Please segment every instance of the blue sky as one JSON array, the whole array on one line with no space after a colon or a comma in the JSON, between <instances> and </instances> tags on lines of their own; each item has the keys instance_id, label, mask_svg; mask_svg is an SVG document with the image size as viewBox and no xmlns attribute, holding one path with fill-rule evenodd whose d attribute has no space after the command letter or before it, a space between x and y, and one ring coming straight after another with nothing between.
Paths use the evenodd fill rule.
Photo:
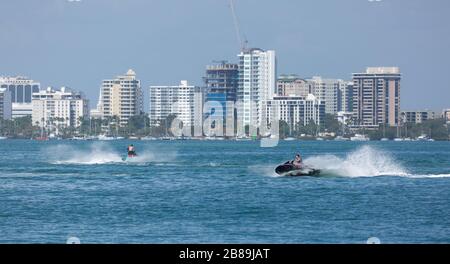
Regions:
<instances>
[{"instance_id":1,"label":"blue sky","mask_svg":"<svg viewBox=\"0 0 450 264\"><path fill-rule=\"evenodd\" d=\"M91 100L91 105L95 105L102 79L111 78L132 68L136 71L144 86L163 84L177 84L182 78L200 86L205 66L215 60L235 61L239 50L228 0L82 0L78 3L65 0L1 0L0 5L0 75L25 75L41 82L43 86L68 86L85 92ZM400 66L403 74L402 87L402 109L427 108L437 110L450 107L450 83L446 80L450 72L450 0L384 0L380 2L359 0L235 0L242 33L249 40L249 46L276 50L278 57L278 73L296 73L303 77L318 75L333 78L351 79L351 73L364 71L367 66Z\"/></svg>"}]
</instances>

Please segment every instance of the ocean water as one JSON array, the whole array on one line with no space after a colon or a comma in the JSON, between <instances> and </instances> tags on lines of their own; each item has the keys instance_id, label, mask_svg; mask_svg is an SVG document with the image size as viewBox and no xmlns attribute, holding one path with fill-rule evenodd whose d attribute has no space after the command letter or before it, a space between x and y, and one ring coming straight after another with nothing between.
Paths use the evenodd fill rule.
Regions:
<instances>
[{"instance_id":1,"label":"ocean water","mask_svg":"<svg viewBox=\"0 0 450 264\"><path fill-rule=\"evenodd\" d=\"M208 141L135 141L91 142L55 141L44 142L11 140L2 140L0 146L0 243L65 243L68 237L78 237L82 243L365 243L369 237L378 237L382 243L450 243L450 142L309 142L299 141L281 142L276 148L260 148L258 142ZM289 178L276 176L273 171L277 165L293 158L296 152L302 153L307 164L323 169L324 177ZM122 158L129 143L134 143L140 156L135 162L123 162Z\"/></svg>"}]
</instances>

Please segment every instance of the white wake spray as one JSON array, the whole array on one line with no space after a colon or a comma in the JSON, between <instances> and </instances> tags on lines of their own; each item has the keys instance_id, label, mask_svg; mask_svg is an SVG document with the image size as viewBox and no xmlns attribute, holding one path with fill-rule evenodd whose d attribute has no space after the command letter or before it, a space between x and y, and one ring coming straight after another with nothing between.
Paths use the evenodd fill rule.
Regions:
<instances>
[{"instance_id":1,"label":"white wake spray","mask_svg":"<svg viewBox=\"0 0 450 264\"><path fill-rule=\"evenodd\" d=\"M82 149L69 145L58 145L50 147L44 150L48 156L50 161L55 164L86 164L84 165L99 164L116 163L122 161L122 157L116 152L110 146L105 143L100 142L96 142L88 147L90 149Z\"/></svg>"},{"instance_id":2,"label":"white wake spray","mask_svg":"<svg viewBox=\"0 0 450 264\"><path fill-rule=\"evenodd\" d=\"M384 176L409 176L408 172L402 167L398 161L388 153L384 151L378 150L370 146L364 146L349 154L344 159L333 155L319 156L309 158L305 160L305 164L321 169L325 175L331 175L347 177L361 177Z\"/></svg>"},{"instance_id":3,"label":"white wake spray","mask_svg":"<svg viewBox=\"0 0 450 264\"><path fill-rule=\"evenodd\" d=\"M140 153L138 149L138 156L125 162L122 160L126 155L125 151L120 154L108 144L104 142L95 142L86 149L77 148L70 145L59 145L50 147L44 150L45 153L51 163L56 164L75 164L83 165L106 164L112 163L143 164L153 162L168 162L176 158L176 152L167 152L155 154L155 151L144 150Z\"/></svg>"}]
</instances>

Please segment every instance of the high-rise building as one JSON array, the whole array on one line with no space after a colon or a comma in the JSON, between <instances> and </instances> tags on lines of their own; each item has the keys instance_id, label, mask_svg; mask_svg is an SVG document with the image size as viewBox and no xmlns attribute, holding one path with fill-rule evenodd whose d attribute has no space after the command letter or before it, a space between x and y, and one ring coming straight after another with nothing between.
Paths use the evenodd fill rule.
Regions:
<instances>
[{"instance_id":1,"label":"high-rise building","mask_svg":"<svg viewBox=\"0 0 450 264\"><path fill-rule=\"evenodd\" d=\"M206 76L204 79L206 91L206 102L219 102L222 108L219 108L212 106L208 108L206 117L211 116L215 118L223 118L223 125L226 126L226 119L233 120L234 109L231 111L227 111L227 102L235 102L238 85L238 65L227 63L225 61L220 64L207 66L206 71Z\"/></svg>"},{"instance_id":2,"label":"high-rise building","mask_svg":"<svg viewBox=\"0 0 450 264\"><path fill-rule=\"evenodd\" d=\"M290 127L293 128L297 125L305 126L313 122L319 125L324 125L325 109L325 102L317 99L314 95L310 94L306 97L282 96L275 96L273 99L266 102L266 110L268 121L270 124L274 119L286 121Z\"/></svg>"},{"instance_id":3,"label":"high-rise building","mask_svg":"<svg viewBox=\"0 0 450 264\"><path fill-rule=\"evenodd\" d=\"M443 118L447 121L445 122L450 123L450 109L445 109L443 112Z\"/></svg>"},{"instance_id":4,"label":"high-rise building","mask_svg":"<svg viewBox=\"0 0 450 264\"><path fill-rule=\"evenodd\" d=\"M353 82L346 82L345 85L341 85L339 102L340 104L338 108L339 112L343 112L348 113L353 111L353 95L354 91Z\"/></svg>"},{"instance_id":5,"label":"high-rise building","mask_svg":"<svg viewBox=\"0 0 450 264\"><path fill-rule=\"evenodd\" d=\"M423 123L425 121L436 118L436 114L434 111L424 110L422 111L402 111L401 115L403 124L404 123L408 123L417 124Z\"/></svg>"},{"instance_id":6,"label":"high-rise building","mask_svg":"<svg viewBox=\"0 0 450 264\"><path fill-rule=\"evenodd\" d=\"M194 125L197 122L201 122L201 116L199 121L197 118L195 108L197 106L202 107L204 98L203 89L196 86L190 86L187 81L181 81L180 85L174 86L150 86L149 91L149 117L151 125L159 125L163 124L169 115L174 115L183 122L183 126L189 127ZM200 108L199 113L202 113Z\"/></svg>"},{"instance_id":7,"label":"high-rise building","mask_svg":"<svg viewBox=\"0 0 450 264\"><path fill-rule=\"evenodd\" d=\"M316 96L318 100L325 101L325 111L327 114L331 114L335 115L337 112L342 111L342 92L346 93L351 90L347 90L347 84L344 80L338 79L324 79L318 76L316 76L311 79L307 80L311 85L311 93ZM345 98L346 101L349 98Z\"/></svg>"},{"instance_id":8,"label":"high-rise building","mask_svg":"<svg viewBox=\"0 0 450 264\"><path fill-rule=\"evenodd\" d=\"M12 109L12 118L15 118L27 116L32 116L32 94L40 91L40 83L32 80L26 77L18 76L16 77L0 77L0 88L6 89L11 93Z\"/></svg>"},{"instance_id":9,"label":"high-rise building","mask_svg":"<svg viewBox=\"0 0 450 264\"><path fill-rule=\"evenodd\" d=\"M136 79L136 73L130 69L124 76L118 76L114 79L104 80L102 84L98 107L101 109L103 118L118 117L120 125L123 126L127 125L129 118L133 116L140 115L143 111L143 92L142 92L140 80Z\"/></svg>"},{"instance_id":10,"label":"high-rise building","mask_svg":"<svg viewBox=\"0 0 450 264\"><path fill-rule=\"evenodd\" d=\"M311 92L311 84L305 80L300 78L298 75L282 75L278 78L277 83L277 95L280 96L289 96L304 97L306 98Z\"/></svg>"},{"instance_id":11,"label":"high-rise building","mask_svg":"<svg viewBox=\"0 0 450 264\"><path fill-rule=\"evenodd\" d=\"M276 93L276 67L277 67L275 51L271 50L266 51L259 49L245 49L238 55L239 61L239 78L237 96L237 109L238 121L242 123L237 125L243 127L247 125L257 126L261 125L261 118L264 102L273 98Z\"/></svg>"},{"instance_id":12,"label":"high-rise building","mask_svg":"<svg viewBox=\"0 0 450 264\"><path fill-rule=\"evenodd\" d=\"M354 93L353 98L354 125L374 128L380 125L397 126L400 120L400 86L401 74L398 67L380 67L376 68L367 68L366 72L353 74Z\"/></svg>"},{"instance_id":13,"label":"high-rise building","mask_svg":"<svg viewBox=\"0 0 450 264\"><path fill-rule=\"evenodd\" d=\"M89 114L88 101L82 93L72 91L64 86L58 91L50 87L45 90L33 94L32 101L33 108L32 119L33 125L36 125L48 128L53 127L57 129L59 126L72 127L79 127L81 124L80 118L88 118Z\"/></svg>"},{"instance_id":14,"label":"high-rise building","mask_svg":"<svg viewBox=\"0 0 450 264\"><path fill-rule=\"evenodd\" d=\"M11 93L5 88L0 88L0 119L4 120L8 120L12 118L12 110Z\"/></svg>"}]
</instances>

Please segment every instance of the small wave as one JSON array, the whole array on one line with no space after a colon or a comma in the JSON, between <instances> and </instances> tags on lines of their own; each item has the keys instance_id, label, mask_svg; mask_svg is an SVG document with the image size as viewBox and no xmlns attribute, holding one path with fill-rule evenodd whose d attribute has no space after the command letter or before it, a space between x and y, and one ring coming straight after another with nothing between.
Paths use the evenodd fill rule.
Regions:
<instances>
[{"instance_id":1,"label":"small wave","mask_svg":"<svg viewBox=\"0 0 450 264\"><path fill-rule=\"evenodd\" d=\"M406 176L409 178L422 179L430 178L432 179L435 178L433 179L440 178L450 178L450 174L433 174L429 175L410 175Z\"/></svg>"},{"instance_id":2,"label":"small wave","mask_svg":"<svg viewBox=\"0 0 450 264\"><path fill-rule=\"evenodd\" d=\"M254 173L271 177L283 177L275 173L275 171L276 165L268 165L266 164L262 166L253 165L248 167L248 171L252 173Z\"/></svg>"}]
</instances>

